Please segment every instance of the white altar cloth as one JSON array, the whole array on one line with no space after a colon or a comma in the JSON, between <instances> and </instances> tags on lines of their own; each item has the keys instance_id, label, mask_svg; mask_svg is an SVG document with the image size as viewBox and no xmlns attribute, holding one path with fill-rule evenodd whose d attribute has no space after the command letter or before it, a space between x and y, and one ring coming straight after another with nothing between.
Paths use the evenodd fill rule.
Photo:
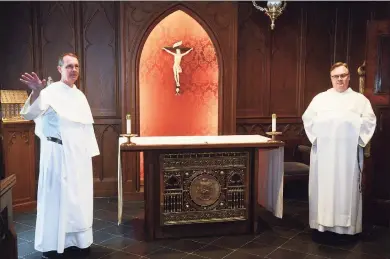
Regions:
<instances>
[{"instance_id":1,"label":"white altar cloth","mask_svg":"<svg viewBox=\"0 0 390 259\"><path fill-rule=\"evenodd\" d=\"M266 209L274 214L277 218L282 218L283 212L283 195L284 159L284 147L278 147L273 149L263 149L259 148L259 158L258 175L258 193L257 202ZM174 145L219 144L249 144L265 143L271 139L260 135L223 135L221 136L164 136L142 137L132 137L131 141L137 145L152 145ZM122 223L123 203L123 191L122 184L123 178L121 164L120 146L127 141L127 137L120 137L118 145L118 225Z\"/></svg>"}]
</instances>

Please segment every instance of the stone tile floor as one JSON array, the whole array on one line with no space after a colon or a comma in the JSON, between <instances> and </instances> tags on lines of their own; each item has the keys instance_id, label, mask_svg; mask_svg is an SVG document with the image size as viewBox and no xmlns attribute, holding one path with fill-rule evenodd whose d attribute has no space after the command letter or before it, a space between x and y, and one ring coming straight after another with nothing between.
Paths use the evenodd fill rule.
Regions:
<instances>
[{"instance_id":1,"label":"stone tile floor","mask_svg":"<svg viewBox=\"0 0 390 259\"><path fill-rule=\"evenodd\" d=\"M390 258L390 230L386 228L375 227L366 231L356 243L341 243L331 246L319 244L312 241L311 231L308 225L308 201L290 200L285 201L284 210L285 215L282 220L267 216L261 219L270 227L252 235L204 237L200 238L187 238L172 240L160 240L153 242L144 242L142 236L142 220L144 216L144 202L124 202L124 224L117 226L117 204L116 199L104 198L95 198L94 209L94 243L91 248L91 254L85 258L95 259L148 258L154 259L161 258L170 259L183 258L190 259L213 258L242 259L271 258L275 259L286 258L291 259L338 258L359 259ZM13 216L18 239L18 252L19 258L31 259L36 258L41 258L41 253L34 250L34 230L36 217L35 213L20 213Z\"/></svg>"}]
</instances>

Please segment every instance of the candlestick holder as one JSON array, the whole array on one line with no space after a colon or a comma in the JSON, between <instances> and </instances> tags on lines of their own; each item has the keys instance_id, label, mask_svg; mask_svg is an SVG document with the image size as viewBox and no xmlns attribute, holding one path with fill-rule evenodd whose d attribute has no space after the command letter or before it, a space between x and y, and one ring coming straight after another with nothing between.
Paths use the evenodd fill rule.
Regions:
<instances>
[{"instance_id":1,"label":"candlestick holder","mask_svg":"<svg viewBox=\"0 0 390 259\"><path fill-rule=\"evenodd\" d=\"M125 137L127 138L127 142L123 144L130 145L136 145L135 143L131 142L131 138L134 137L139 136L136 134L120 134L121 137Z\"/></svg>"},{"instance_id":2,"label":"candlestick holder","mask_svg":"<svg viewBox=\"0 0 390 259\"><path fill-rule=\"evenodd\" d=\"M271 136L271 140L267 141L270 142L278 142L278 140L276 140L276 136L278 135L282 135L282 132L273 131L271 132L266 132L266 134Z\"/></svg>"}]
</instances>

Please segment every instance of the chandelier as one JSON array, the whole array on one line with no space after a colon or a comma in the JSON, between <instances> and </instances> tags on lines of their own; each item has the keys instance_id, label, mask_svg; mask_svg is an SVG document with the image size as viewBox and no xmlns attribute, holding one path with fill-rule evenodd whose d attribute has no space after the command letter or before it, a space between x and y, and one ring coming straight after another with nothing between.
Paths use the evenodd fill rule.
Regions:
<instances>
[{"instance_id":1,"label":"chandelier","mask_svg":"<svg viewBox=\"0 0 390 259\"><path fill-rule=\"evenodd\" d=\"M281 15L285 8L287 4L287 2L285 1L267 1L267 5L268 9L266 8L264 8L256 4L256 1L252 1L253 4L255 8L263 12L270 17L271 21L271 29L272 31L275 27L275 25L274 21Z\"/></svg>"}]
</instances>

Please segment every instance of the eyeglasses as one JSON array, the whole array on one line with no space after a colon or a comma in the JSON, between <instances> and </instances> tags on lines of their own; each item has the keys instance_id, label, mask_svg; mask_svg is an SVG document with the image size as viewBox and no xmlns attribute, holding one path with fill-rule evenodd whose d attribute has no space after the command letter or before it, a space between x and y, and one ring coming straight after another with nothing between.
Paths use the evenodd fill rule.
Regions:
<instances>
[{"instance_id":1,"label":"eyeglasses","mask_svg":"<svg viewBox=\"0 0 390 259\"><path fill-rule=\"evenodd\" d=\"M340 79L338 78L342 79L346 78L349 74L350 73L343 73L345 74L335 75L331 76L332 79Z\"/></svg>"}]
</instances>

